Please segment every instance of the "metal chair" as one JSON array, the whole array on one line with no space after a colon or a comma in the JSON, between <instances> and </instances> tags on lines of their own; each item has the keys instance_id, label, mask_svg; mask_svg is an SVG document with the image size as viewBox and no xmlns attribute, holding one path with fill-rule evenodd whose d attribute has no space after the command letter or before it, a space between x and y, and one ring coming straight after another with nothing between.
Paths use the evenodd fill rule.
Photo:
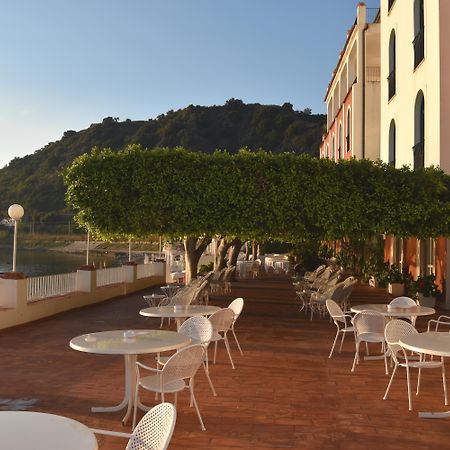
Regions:
<instances>
[{"instance_id":1,"label":"metal chair","mask_svg":"<svg viewBox=\"0 0 450 450\"><path fill-rule=\"evenodd\" d=\"M240 345L236 335L235 333L234 326L242 311L243 310L244 302L243 298L240 297L235 299L229 304L228 308L234 311L234 318L233 322L231 326L231 330L241 355L243 355L243 352Z\"/></svg>"},{"instance_id":2,"label":"metal chair","mask_svg":"<svg viewBox=\"0 0 450 450\"><path fill-rule=\"evenodd\" d=\"M156 405L147 412L136 426L131 434L98 429L91 429L94 433L99 434L128 438L129 440L125 450L166 450L170 442L174 429L176 421L176 410L173 404L167 402Z\"/></svg>"},{"instance_id":3,"label":"metal chair","mask_svg":"<svg viewBox=\"0 0 450 450\"><path fill-rule=\"evenodd\" d=\"M202 431L206 430L198 408L194 393L194 377L204 360L204 355L205 351L203 345L199 344L195 344L181 349L169 358L162 369L156 369L145 365L139 362L136 362L137 375L133 419L133 429L136 422L138 395L139 387L161 395L162 402L165 402L165 394L170 393L175 393L175 407L177 404L177 393L185 389L189 389L191 401L195 407ZM141 369L155 373L153 375L142 377L140 376Z\"/></svg>"},{"instance_id":4,"label":"metal chair","mask_svg":"<svg viewBox=\"0 0 450 450\"><path fill-rule=\"evenodd\" d=\"M356 350L352 368L351 371L354 372L356 365L360 361L359 352L359 347L361 342L366 342L366 348L368 351L368 343L381 343L383 356L385 364L385 373L388 374L387 359L385 344L384 327L385 329L385 319L383 315L375 311L365 310L358 313L353 317L352 322L354 329Z\"/></svg>"},{"instance_id":5,"label":"metal chair","mask_svg":"<svg viewBox=\"0 0 450 450\"><path fill-rule=\"evenodd\" d=\"M227 333L230 329L233 323L234 319L234 311L229 308L224 308L212 314L209 319L212 324L213 328L213 335L211 341L215 343L214 353L214 357L213 362L216 363L217 346L219 341L224 341L226 348L231 364L232 368L235 369L234 363L232 359L230 349L229 342L227 337Z\"/></svg>"},{"instance_id":6,"label":"metal chair","mask_svg":"<svg viewBox=\"0 0 450 450\"><path fill-rule=\"evenodd\" d=\"M440 361L426 361L422 358L418 361L412 359L408 353L399 343L402 337L412 334L416 334L419 332L410 324L403 320L396 319L387 323L385 330L385 338L391 355L394 362L394 368L383 399L386 400L391 385L395 374L398 367L405 367L407 378L408 402L409 410L412 411L412 404L409 368L419 368L416 396L419 394L421 370L427 368L442 368L442 375L444 394L445 406L448 402L445 374L444 357L441 357ZM399 359L398 352L402 352L404 361Z\"/></svg>"},{"instance_id":7,"label":"metal chair","mask_svg":"<svg viewBox=\"0 0 450 450\"><path fill-rule=\"evenodd\" d=\"M389 304L389 307L400 308L405 308L405 309L417 306L417 302L411 298L409 297L403 296L402 296L394 298ZM415 321L416 323L417 316L406 315L400 317L403 318L410 320L412 325L415 326Z\"/></svg>"},{"instance_id":8,"label":"metal chair","mask_svg":"<svg viewBox=\"0 0 450 450\"><path fill-rule=\"evenodd\" d=\"M346 314L341 308L335 301L331 299L326 299L326 306L329 313L337 328L336 335L330 351L329 358L331 358L338 338L339 334L342 333L342 337L340 346L339 353L341 352L346 332L347 333L354 333L354 327L350 325L352 317L350 314Z\"/></svg>"}]
</instances>

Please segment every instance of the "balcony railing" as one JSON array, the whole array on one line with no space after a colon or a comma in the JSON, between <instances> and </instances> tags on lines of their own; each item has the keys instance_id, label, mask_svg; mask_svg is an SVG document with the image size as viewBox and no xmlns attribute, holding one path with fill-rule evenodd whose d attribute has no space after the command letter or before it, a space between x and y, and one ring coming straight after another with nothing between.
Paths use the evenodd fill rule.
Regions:
<instances>
[{"instance_id":1,"label":"balcony railing","mask_svg":"<svg viewBox=\"0 0 450 450\"><path fill-rule=\"evenodd\" d=\"M422 28L416 35L413 41L414 53L414 69L417 67L424 58L424 33Z\"/></svg>"},{"instance_id":2,"label":"balcony railing","mask_svg":"<svg viewBox=\"0 0 450 450\"><path fill-rule=\"evenodd\" d=\"M75 273L71 273L32 277L27 279L27 302L31 302L50 297L65 295L76 291L76 280L77 274Z\"/></svg>"},{"instance_id":3,"label":"balcony railing","mask_svg":"<svg viewBox=\"0 0 450 450\"><path fill-rule=\"evenodd\" d=\"M108 268L97 270L96 277L97 275L96 284L97 287L103 286L120 283L124 281L123 276L123 271L122 267L118 267Z\"/></svg>"},{"instance_id":4,"label":"balcony railing","mask_svg":"<svg viewBox=\"0 0 450 450\"><path fill-rule=\"evenodd\" d=\"M424 141L419 141L421 142L416 143L413 148L414 158L414 170L418 169L419 168L424 167Z\"/></svg>"},{"instance_id":5,"label":"balcony railing","mask_svg":"<svg viewBox=\"0 0 450 450\"><path fill-rule=\"evenodd\" d=\"M162 276L163 274L163 267L161 264L157 264L150 262L150 263L137 266L137 273L136 278L138 279L145 278L153 276Z\"/></svg>"},{"instance_id":6,"label":"balcony railing","mask_svg":"<svg viewBox=\"0 0 450 450\"><path fill-rule=\"evenodd\" d=\"M388 81L388 100L389 100L395 95L396 91L396 73L394 68L389 75L387 79Z\"/></svg>"}]
</instances>

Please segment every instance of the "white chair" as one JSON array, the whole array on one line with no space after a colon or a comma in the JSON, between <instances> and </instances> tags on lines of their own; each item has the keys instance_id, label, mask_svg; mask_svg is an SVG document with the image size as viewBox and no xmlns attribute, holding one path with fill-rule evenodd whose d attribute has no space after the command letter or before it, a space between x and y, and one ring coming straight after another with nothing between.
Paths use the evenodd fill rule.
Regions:
<instances>
[{"instance_id":1,"label":"white chair","mask_svg":"<svg viewBox=\"0 0 450 450\"><path fill-rule=\"evenodd\" d=\"M226 348L231 364L232 368L235 369L234 363L232 359L230 349L229 342L227 337L227 333L230 329L233 323L234 319L234 311L229 308L224 308L212 314L209 319L212 324L213 328L213 335L211 341L215 343L214 353L214 357L213 362L216 363L217 346L219 341L224 341Z\"/></svg>"},{"instance_id":2,"label":"white chair","mask_svg":"<svg viewBox=\"0 0 450 450\"><path fill-rule=\"evenodd\" d=\"M403 308L407 309L408 308L415 307L417 306L417 302L411 298L409 297L404 296L400 296L393 299L389 304L390 307ZM401 318L405 318L411 321L412 325L415 326L415 321L416 323L417 316L405 315L406 316L401 316Z\"/></svg>"},{"instance_id":3,"label":"white chair","mask_svg":"<svg viewBox=\"0 0 450 450\"><path fill-rule=\"evenodd\" d=\"M167 402L156 405L147 412L136 426L131 434L98 429L91 429L94 433L119 437L128 438L129 440L125 450L166 450L170 442L174 429L176 421L176 410L173 404Z\"/></svg>"},{"instance_id":4,"label":"white chair","mask_svg":"<svg viewBox=\"0 0 450 450\"><path fill-rule=\"evenodd\" d=\"M427 332L433 331L437 331L435 332L442 330L442 327L444 327L450 331L450 316L442 315L436 319L432 319L428 321Z\"/></svg>"},{"instance_id":5,"label":"white chair","mask_svg":"<svg viewBox=\"0 0 450 450\"><path fill-rule=\"evenodd\" d=\"M385 344L384 327L385 329L385 319L383 315L375 311L369 310L365 310L358 313L353 317L352 322L354 329L356 350L352 368L351 371L354 372L355 366L360 361L359 352L359 347L361 342L366 342L366 348L368 351L368 343L381 343L383 356L385 364L385 373L388 374L387 359Z\"/></svg>"},{"instance_id":6,"label":"white chair","mask_svg":"<svg viewBox=\"0 0 450 450\"><path fill-rule=\"evenodd\" d=\"M209 345L213 334L213 327L209 319L203 316L196 316L188 319L180 326L178 333L186 336L191 339L191 344L202 344L205 350L205 359L203 363L204 370L213 395L217 397L217 394L210 378L207 351ZM160 356L158 353L157 360L158 364L162 366L170 359L170 356Z\"/></svg>"},{"instance_id":7,"label":"white chair","mask_svg":"<svg viewBox=\"0 0 450 450\"><path fill-rule=\"evenodd\" d=\"M234 326L242 311L243 310L244 302L243 298L240 297L235 299L229 304L228 308L234 311L234 318L233 322L231 326L231 330L241 355L243 355L243 351L242 350L239 342L235 333Z\"/></svg>"},{"instance_id":8,"label":"white chair","mask_svg":"<svg viewBox=\"0 0 450 450\"><path fill-rule=\"evenodd\" d=\"M328 299L326 301L326 306L329 313L337 328L337 332L328 358L331 358L339 335L342 332L342 337L340 346L339 353L341 352L346 332L347 333L354 333L354 328L351 324L352 315L346 314L334 300Z\"/></svg>"},{"instance_id":9,"label":"white chair","mask_svg":"<svg viewBox=\"0 0 450 450\"><path fill-rule=\"evenodd\" d=\"M198 408L194 393L194 377L204 360L205 351L203 345L199 344L195 344L181 349L169 358L161 370L146 366L138 361L136 365L137 378L135 394L133 421L133 429L136 422L138 395L139 387L161 395L162 402L165 402L165 394L170 393L175 393L175 407L177 404L177 393L185 389L189 389L190 393L191 402L195 407L202 431L206 430ZM153 375L142 377L140 375L140 368L155 373Z\"/></svg>"},{"instance_id":10,"label":"white chair","mask_svg":"<svg viewBox=\"0 0 450 450\"><path fill-rule=\"evenodd\" d=\"M445 405L448 405L444 360L443 356L439 361L426 361L421 358L419 361L413 359L399 343L401 338L412 334L416 334L419 332L410 324L403 320L396 319L387 323L385 330L385 338L391 355L394 362L394 368L384 396L383 400L387 399L388 393L398 366L406 368L407 381L408 399L409 410L412 410L412 404L409 368L418 368L419 372L417 386L416 395L419 395L421 370L427 368L442 368L442 376L444 392ZM402 352L404 361L399 359L398 352Z\"/></svg>"}]
</instances>

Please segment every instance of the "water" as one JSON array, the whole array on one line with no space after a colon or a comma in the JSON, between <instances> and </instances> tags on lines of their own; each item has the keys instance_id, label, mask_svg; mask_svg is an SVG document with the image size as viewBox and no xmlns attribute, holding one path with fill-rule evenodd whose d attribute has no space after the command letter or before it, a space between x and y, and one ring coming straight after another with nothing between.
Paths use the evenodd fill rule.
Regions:
<instances>
[{"instance_id":1,"label":"water","mask_svg":"<svg viewBox=\"0 0 450 450\"><path fill-rule=\"evenodd\" d=\"M65 253L52 251L26 250L19 249L17 253L16 262L16 271L25 273L27 277L73 272L86 263L86 255L80 254ZM122 262L111 255L104 255L90 254L89 260L90 264L94 263L97 268L110 267L120 266ZM7 272L12 271L12 248L2 247L0 250L0 272Z\"/></svg>"}]
</instances>

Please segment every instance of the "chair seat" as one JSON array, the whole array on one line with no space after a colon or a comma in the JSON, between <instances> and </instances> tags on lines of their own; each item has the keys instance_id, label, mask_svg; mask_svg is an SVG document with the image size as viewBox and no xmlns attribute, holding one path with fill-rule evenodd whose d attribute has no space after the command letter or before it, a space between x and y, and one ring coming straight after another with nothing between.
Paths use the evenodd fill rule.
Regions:
<instances>
[{"instance_id":1,"label":"chair seat","mask_svg":"<svg viewBox=\"0 0 450 450\"><path fill-rule=\"evenodd\" d=\"M153 376L144 377L140 379L139 384L144 388L151 391L156 392L161 392L160 378L157 374ZM177 381L166 383L163 387L165 393L172 393L181 391L187 387L186 383L182 380L177 380Z\"/></svg>"},{"instance_id":2,"label":"chair seat","mask_svg":"<svg viewBox=\"0 0 450 450\"><path fill-rule=\"evenodd\" d=\"M339 330L342 332L354 332L354 327L352 326L348 327L344 327Z\"/></svg>"},{"instance_id":3,"label":"chair seat","mask_svg":"<svg viewBox=\"0 0 450 450\"><path fill-rule=\"evenodd\" d=\"M366 333L362 333L357 336L358 341L362 341L366 342L377 343L385 342L384 334L378 333L364 332Z\"/></svg>"},{"instance_id":4,"label":"chair seat","mask_svg":"<svg viewBox=\"0 0 450 450\"><path fill-rule=\"evenodd\" d=\"M223 336L219 333L217 331L213 331L213 334L211 338L211 342L214 342L219 341L223 339Z\"/></svg>"},{"instance_id":5,"label":"chair seat","mask_svg":"<svg viewBox=\"0 0 450 450\"><path fill-rule=\"evenodd\" d=\"M441 367L443 363L439 360L440 361L434 360L436 361L410 361L408 358L408 366L411 368L418 368L422 369L429 368L434 368ZM403 367L406 367L407 363L400 362L399 365Z\"/></svg>"}]
</instances>

